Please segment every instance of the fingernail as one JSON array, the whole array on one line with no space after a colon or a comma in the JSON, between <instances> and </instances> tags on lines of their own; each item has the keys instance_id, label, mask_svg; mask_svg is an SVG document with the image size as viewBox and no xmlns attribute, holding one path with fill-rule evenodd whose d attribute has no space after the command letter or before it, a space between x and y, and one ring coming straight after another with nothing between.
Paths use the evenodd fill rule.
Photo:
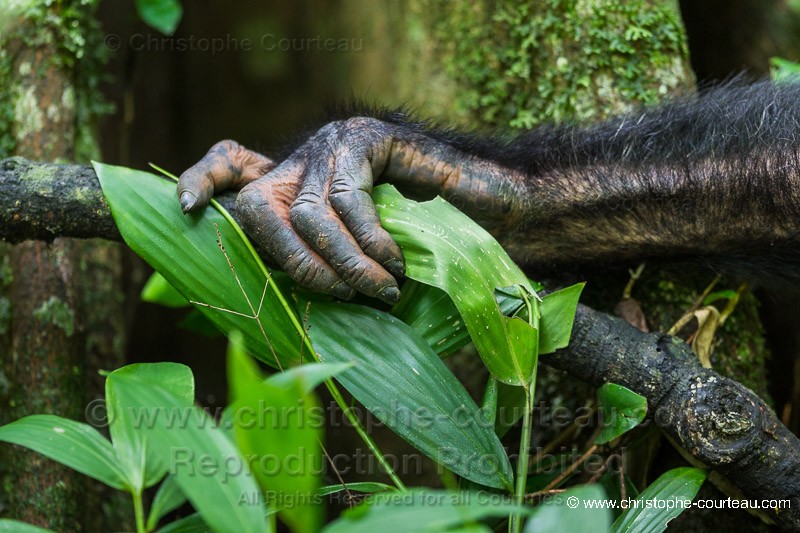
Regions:
<instances>
[{"instance_id":1,"label":"fingernail","mask_svg":"<svg viewBox=\"0 0 800 533\"><path fill-rule=\"evenodd\" d=\"M196 203L196 198L194 194L189 191L183 191L180 196L180 202L183 212L186 213L192 209Z\"/></svg>"},{"instance_id":2,"label":"fingernail","mask_svg":"<svg viewBox=\"0 0 800 533\"><path fill-rule=\"evenodd\" d=\"M355 290L346 283L342 281L339 281L331 287L330 292L334 297L344 300L348 300L352 299L355 294Z\"/></svg>"},{"instance_id":3,"label":"fingernail","mask_svg":"<svg viewBox=\"0 0 800 533\"><path fill-rule=\"evenodd\" d=\"M400 260L396 259L392 259L387 261L384 266L391 274L397 278L403 277L405 274L405 270L404 263Z\"/></svg>"},{"instance_id":4,"label":"fingernail","mask_svg":"<svg viewBox=\"0 0 800 533\"><path fill-rule=\"evenodd\" d=\"M394 286L389 286L382 289L377 295L379 299L389 304L393 304L397 303L400 299L401 294L398 288Z\"/></svg>"}]
</instances>

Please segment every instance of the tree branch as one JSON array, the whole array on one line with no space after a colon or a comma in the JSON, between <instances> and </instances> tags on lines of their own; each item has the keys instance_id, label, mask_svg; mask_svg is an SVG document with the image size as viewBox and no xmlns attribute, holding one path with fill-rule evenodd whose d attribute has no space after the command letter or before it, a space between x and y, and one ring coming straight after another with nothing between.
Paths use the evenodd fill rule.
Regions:
<instances>
[{"instance_id":1,"label":"tree branch","mask_svg":"<svg viewBox=\"0 0 800 533\"><path fill-rule=\"evenodd\" d=\"M656 424L696 458L728 478L750 500L789 499L792 507L768 512L783 528L800 529L800 440L782 425L770 408L754 393L742 385L701 366L689 347L679 339L665 335L643 333L617 318L579 305L570 348L542 358L542 362L595 385L612 382L625 386L647 398L649 410ZM100 238L121 240L93 170L88 166L41 164L18 158L0 160L0 239L13 242L29 239L51 240L56 237ZM235 218L233 194L220 198Z\"/></svg>"},{"instance_id":2,"label":"tree branch","mask_svg":"<svg viewBox=\"0 0 800 533\"><path fill-rule=\"evenodd\" d=\"M644 333L618 318L579 305L569 347L554 354L542 356L542 362L596 386L611 382L624 386L647 398L649 415L660 428L696 459L723 475L750 501L768 499L790 500L790 508L762 511L786 529L800 530L800 440L782 424L767 404L752 391L739 383L702 366L690 346L678 338L659 333Z\"/></svg>"}]
</instances>

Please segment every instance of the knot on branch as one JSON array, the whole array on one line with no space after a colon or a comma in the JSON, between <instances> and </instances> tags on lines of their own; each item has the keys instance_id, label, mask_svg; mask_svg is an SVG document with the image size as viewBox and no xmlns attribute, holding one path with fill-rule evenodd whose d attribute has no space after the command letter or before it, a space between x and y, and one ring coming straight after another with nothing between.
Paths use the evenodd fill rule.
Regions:
<instances>
[{"instance_id":1,"label":"knot on branch","mask_svg":"<svg viewBox=\"0 0 800 533\"><path fill-rule=\"evenodd\" d=\"M739 461L757 449L760 442L760 428L763 424L761 411L741 384L715 374L703 373L692 378L685 389L684 404L686 424L678 427L678 435L682 445L696 457L710 466L719 466Z\"/></svg>"}]
</instances>

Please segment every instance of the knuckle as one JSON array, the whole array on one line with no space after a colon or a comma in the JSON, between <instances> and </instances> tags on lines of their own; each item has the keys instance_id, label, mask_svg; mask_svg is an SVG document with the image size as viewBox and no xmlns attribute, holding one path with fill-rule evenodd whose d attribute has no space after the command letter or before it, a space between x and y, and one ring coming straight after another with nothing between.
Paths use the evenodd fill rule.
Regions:
<instances>
[{"instance_id":1,"label":"knuckle","mask_svg":"<svg viewBox=\"0 0 800 533\"><path fill-rule=\"evenodd\" d=\"M320 288L324 271L311 255L306 250L299 250L295 253L290 255L285 259L283 267L286 272L296 281L302 285L313 288Z\"/></svg>"},{"instance_id":2,"label":"knuckle","mask_svg":"<svg viewBox=\"0 0 800 533\"><path fill-rule=\"evenodd\" d=\"M251 184L241 189L236 199L236 203L237 211L243 213L261 207L265 202L265 196L262 191L262 190L252 184Z\"/></svg>"},{"instance_id":3,"label":"knuckle","mask_svg":"<svg viewBox=\"0 0 800 533\"><path fill-rule=\"evenodd\" d=\"M369 130L379 130L383 123L379 120L374 118L361 116L356 116L341 121L343 129L347 132Z\"/></svg>"},{"instance_id":4,"label":"knuckle","mask_svg":"<svg viewBox=\"0 0 800 533\"><path fill-rule=\"evenodd\" d=\"M302 226L306 226L318 220L320 216L319 204L311 201L298 199L292 205L290 209L290 217L293 224Z\"/></svg>"},{"instance_id":5,"label":"knuckle","mask_svg":"<svg viewBox=\"0 0 800 533\"><path fill-rule=\"evenodd\" d=\"M238 150L240 146L239 143L231 139L225 139L216 143L210 148L209 152L226 153L230 151Z\"/></svg>"}]
</instances>

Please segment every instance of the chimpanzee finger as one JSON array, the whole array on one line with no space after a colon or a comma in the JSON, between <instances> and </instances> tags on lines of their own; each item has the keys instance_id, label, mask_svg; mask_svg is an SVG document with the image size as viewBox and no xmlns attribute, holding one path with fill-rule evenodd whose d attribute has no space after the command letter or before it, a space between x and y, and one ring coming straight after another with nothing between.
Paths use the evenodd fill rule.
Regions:
<instances>
[{"instance_id":1,"label":"chimpanzee finger","mask_svg":"<svg viewBox=\"0 0 800 533\"><path fill-rule=\"evenodd\" d=\"M206 205L214 194L232 188L239 188L269 172L275 165L269 158L245 148L232 140L224 140L215 144L200 161L185 171L180 177L177 191L183 211L188 212Z\"/></svg>"},{"instance_id":2,"label":"chimpanzee finger","mask_svg":"<svg viewBox=\"0 0 800 533\"><path fill-rule=\"evenodd\" d=\"M291 206L290 215L292 223L298 234L336 270L343 280L358 291L391 304L399 302L400 294L395 278L374 260L365 254L331 205L326 202L331 176L335 174L334 159L323 154L309 161L301 191Z\"/></svg>"},{"instance_id":3,"label":"chimpanzee finger","mask_svg":"<svg viewBox=\"0 0 800 533\"><path fill-rule=\"evenodd\" d=\"M404 259L401 249L387 231L382 228L375 206L370 196L373 180L371 163L365 158L355 160L348 154L343 157L337 158L336 167L329 193L330 203L364 252L397 278L404 276Z\"/></svg>"},{"instance_id":4,"label":"chimpanzee finger","mask_svg":"<svg viewBox=\"0 0 800 533\"><path fill-rule=\"evenodd\" d=\"M298 188L298 175L303 172L302 164L291 159L281 165L267 177L253 182L243 188L237 198L237 212L243 227L250 237L273 258L275 262L297 282L312 290L329 293L341 299L350 299L355 294L355 290L342 280L335 270L305 242L298 236L290 221L289 210Z\"/></svg>"}]
</instances>

